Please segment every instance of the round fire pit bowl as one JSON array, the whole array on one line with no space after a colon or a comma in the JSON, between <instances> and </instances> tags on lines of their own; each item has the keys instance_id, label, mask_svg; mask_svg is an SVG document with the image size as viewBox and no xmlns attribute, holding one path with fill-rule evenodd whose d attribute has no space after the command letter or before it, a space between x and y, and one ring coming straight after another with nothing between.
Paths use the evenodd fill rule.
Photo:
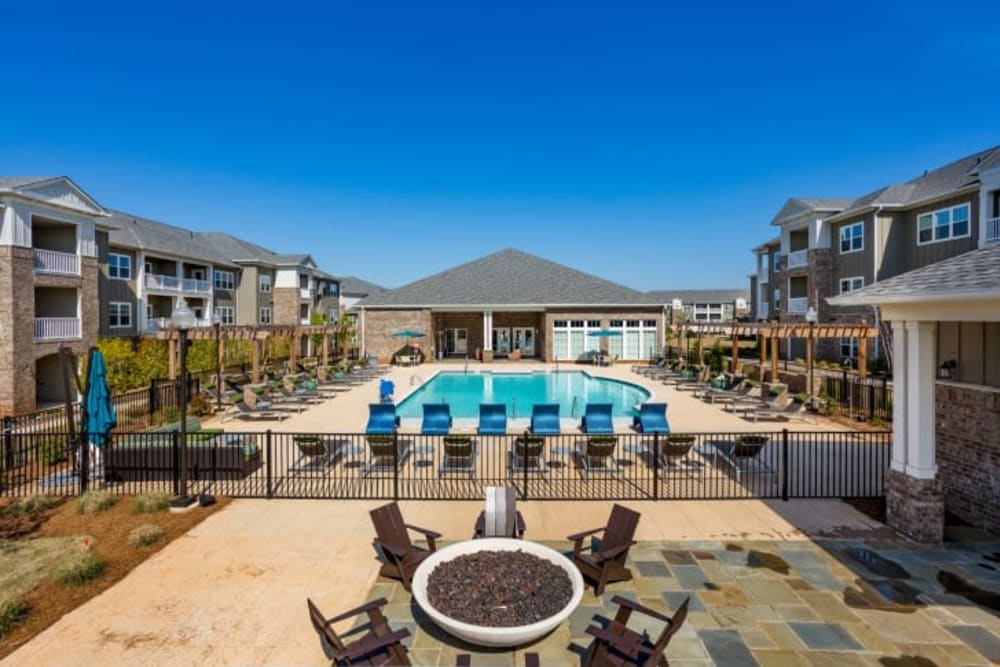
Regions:
<instances>
[{"instance_id":1,"label":"round fire pit bowl","mask_svg":"<svg viewBox=\"0 0 1000 667\"><path fill-rule=\"evenodd\" d=\"M582 576L570 560L556 550L533 542L506 538L487 538L462 542L447 546L428 556L417 568L412 580L412 592L417 605L440 627L450 634L471 644L490 647L510 647L528 644L550 632L566 620L582 599L584 587ZM439 565L460 556L486 551L519 551L556 564L566 572L572 587L572 594L569 603L554 615L529 625L498 627L471 624L448 617L431 605L427 595L428 580L433 570Z\"/></svg>"}]
</instances>

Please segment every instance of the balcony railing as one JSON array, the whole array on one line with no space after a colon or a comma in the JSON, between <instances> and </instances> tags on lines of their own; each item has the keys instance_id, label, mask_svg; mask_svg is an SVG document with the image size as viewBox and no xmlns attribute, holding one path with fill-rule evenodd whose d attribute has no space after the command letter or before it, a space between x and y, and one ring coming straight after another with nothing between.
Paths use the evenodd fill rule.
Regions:
<instances>
[{"instance_id":1,"label":"balcony railing","mask_svg":"<svg viewBox=\"0 0 1000 667\"><path fill-rule=\"evenodd\" d=\"M65 275L80 275L80 259L78 254L35 248L34 251L34 268L36 272Z\"/></svg>"},{"instance_id":2,"label":"balcony railing","mask_svg":"<svg viewBox=\"0 0 1000 667\"><path fill-rule=\"evenodd\" d=\"M44 318L35 318L34 337L36 341L43 341L77 339L81 338L81 322L79 317L46 317Z\"/></svg>"},{"instance_id":3,"label":"balcony railing","mask_svg":"<svg viewBox=\"0 0 1000 667\"><path fill-rule=\"evenodd\" d=\"M311 288L300 288L300 299L311 299L313 295Z\"/></svg>"},{"instance_id":4,"label":"balcony railing","mask_svg":"<svg viewBox=\"0 0 1000 667\"><path fill-rule=\"evenodd\" d=\"M171 319L168 317L162 317L160 318L154 318L147 320L146 324L145 331L153 333L171 327ZM195 326L198 327L208 327L213 326L211 319L197 319Z\"/></svg>"},{"instance_id":5,"label":"balcony railing","mask_svg":"<svg viewBox=\"0 0 1000 667\"><path fill-rule=\"evenodd\" d=\"M809 306L807 297L803 297L799 298L789 298L787 304L787 314L797 315L804 314L808 311Z\"/></svg>"},{"instance_id":6,"label":"balcony railing","mask_svg":"<svg viewBox=\"0 0 1000 667\"><path fill-rule=\"evenodd\" d=\"M808 265L808 249L801 250L790 252L787 256L787 269L804 267Z\"/></svg>"},{"instance_id":7,"label":"balcony railing","mask_svg":"<svg viewBox=\"0 0 1000 667\"><path fill-rule=\"evenodd\" d=\"M212 289L212 285L210 281L155 274L146 274L145 279L145 287L149 289L186 293L205 294L210 294Z\"/></svg>"},{"instance_id":8,"label":"balcony railing","mask_svg":"<svg viewBox=\"0 0 1000 667\"><path fill-rule=\"evenodd\" d=\"M1000 242L1000 217L993 217L995 218L986 219L985 224L986 228L985 233L985 243L993 243Z\"/></svg>"}]
</instances>

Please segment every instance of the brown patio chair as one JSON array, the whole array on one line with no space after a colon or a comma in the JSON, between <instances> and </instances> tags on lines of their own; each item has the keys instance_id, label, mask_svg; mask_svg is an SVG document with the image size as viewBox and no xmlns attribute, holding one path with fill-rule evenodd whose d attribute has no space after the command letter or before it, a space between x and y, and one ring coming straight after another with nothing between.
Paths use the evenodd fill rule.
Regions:
<instances>
[{"instance_id":1,"label":"brown patio chair","mask_svg":"<svg viewBox=\"0 0 1000 667\"><path fill-rule=\"evenodd\" d=\"M632 574L625 564L629 549L635 542L633 538L640 518L640 514L616 503L612 509L608 522L606 526L570 535L567 539L574 541L572 560L583 575L595 581L595 595L603 595L605 584L632 579ZM583 553L583 541L585 537L604 531L600 543L600 551L589 553Z\"/></svg>"},{"instance_id":2,"label":"brown patio chair","mask_svg":"<svg viewBox=\"0 0 1000 667\"><path fill-rule=\"evenodd\" d=\"M322 642L328 655L332 655L331 665L410 665L405 646L400 642L410 634L405 628L394 632L389 626L386 619L381 612L381 607L387 604L386 598L380 598L326 620L311 599L307 599L311 622ZM340 638L331 625L356 616L367 613L370 629L358 639L347 642Z\"/></svg>"},{"instance_id":3,"label":"brown patio chair","mask_svg":"<svg viewBox=\"0 0 1000 667\"><path fill-rule=\"evenodd\" d=\"M620 606L614 619L604 628L598 625L587 626L585 632L595 638L589 650L584 663L585 667L669 666L665 651L671 639L684 623L690 598L686 598L671 618L629 599L616 595L611 600ZM665 627L654 642L650 640L648 634L629 629L627 623L633 611L665 623Z\"/></svg>"},{"instance_id":4,"label":"brown patio chair","mask_svg":"<svg viewBox=\"0 0 1000 667\"><path fill-rule=\"evenodd\" d=\"M370 514L376 533L374 543L384 560L379 575L400 580L406 590L410 591L411 579L416 568L428 555L436 550L435 539L442 537L439 533L404 523L398 504L394 502L372 510ZM428 541L428 550L419 549L410 540L408 529L422 533Z\"/></svg>"}]
</instances>

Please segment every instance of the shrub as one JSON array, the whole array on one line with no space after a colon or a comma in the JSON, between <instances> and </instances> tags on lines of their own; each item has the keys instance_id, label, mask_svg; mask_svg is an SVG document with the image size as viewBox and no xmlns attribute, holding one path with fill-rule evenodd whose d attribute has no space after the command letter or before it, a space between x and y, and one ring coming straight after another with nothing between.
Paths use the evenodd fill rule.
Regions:
<instances>
[{"instance_id":1,"label":"shrub","mask_svg":"<svg viewBox=\"0 0 1000 667\"><path fill-rule=\"evenodd\" d=\"M77 504L79 513L84 514L107 511L117 502L117 498L106 491L94 490L87 490L78 500Z\"/></svg>"},{"instance_id":2,"label":"shrub","mask_svg":"<svg viewBox=\"0 0 1000 667\"><path fill-rule=\"evenodd\" d=\"M63 445L62 441L54 439L44 440L40 447L39 452L39 458L43 465L54 465L68 461L68 455Z\"/></svg>"},{"instance_id":3,"label":"shrub","mask_svg":"<svg viewBox=\"0 0 1000 667\"><path fill-rule=\"evenodd\" d=\"M0 600L0 640L18 624L22 622L27 616L29 608L26 602L21 597L14 597L12 598Z\"/></svg>"},{"instance_id":4,"label":"shrub","mask_svg":"<svg viewBox=\"0 0 1000 667\"><path fill-rule=\"evenodd\" d=\"M128 538L128 543L134 547L143 547L151 545L161 539L164 533L160 527L151 523L146 523L137 527L130 532Z\"/></svg>"},{"instance_id":5,"label":"shrub","mask_svg":"<svg viewBox=\"0 0 1000 667\"><path fill-rule=\"evenodd\" d=\"M14 514L31 514L45 511L57 505L59 501L57 498L43 495L36 495L14 501L5 511Z\"/></svg>"},{"instance_id":6,"label":"shrub","mask_svg":"<svg viewBox=\"0 0 1000 667\"><path fill-rule=\"evenodd\" d=\"M137 513L151 513L165 511L169 508L170 500L166 494L152 493L137 495L133 504L133 510Z\"/></svg>"},{"instance_id":7,"label":"shrub","mask_svg":"<svg viewBox=\"0 0 1000 667\"><path fill-rule=\"evenodd\" d=\"M98 577L104 572L105 562L101 556L91 551L87 551L80 557L60 568L57 572L57 577L64 585L72 587L80 586Z\"/></svg>"},{"instance_id":8,"label":"shrub","mask_svg":"<svg viewBox=\"0 0 1000 667\"><path fill-rule=\"evenodd\" d=\"M807 402L810 398L809 394L802 392L794 394L793 399L796 403L803 404Z\"/></svg>"},{"instance_id":9,"label":"shrub","mask_svg":"<svg viewBox=\"0 0 1000 667\"><path fill-rule=\"evenodd\" d=\"M214 410L214 406L212 404L204 394L199 393L192 396L189 402L189 410L191 414L199 416L212 414Z\"/></svg>"}]
</instances>

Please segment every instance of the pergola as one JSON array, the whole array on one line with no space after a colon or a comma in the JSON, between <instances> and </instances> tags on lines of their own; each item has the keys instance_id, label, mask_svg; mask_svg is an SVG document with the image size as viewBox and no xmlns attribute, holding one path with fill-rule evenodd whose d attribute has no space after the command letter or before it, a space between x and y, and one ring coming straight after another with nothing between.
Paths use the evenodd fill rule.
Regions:
<instances>
[{"instance_id":1,"label":"pergola","mask_svg":"<svg viewBox=\"0 0 1000 667\"><path fill-rule=\"evenodd\" d=\"M811 376L814 360L814 340L830 338L857 338L863 341L878 337L878 328L866 323L824 324L792 323L776 323L744 323L722 324L682 323L676 325L680 336L686 336L689 331L700 335L712 335L732 338L732 368L735 373L739 365L738 346L739 336L759 336L761 341L760 352L760 363L762 374L768 360L767 340L770 340L771 377L776 379L778 372L778 350L779 340L794 338L804 338L807 342L807 367ZM858 371L861 378L867 377L867 344L858 344Z\"/></svg>"},{"instance_id":2,"label":"pergola","mask_svg":"<svg viewBox=\"0 0 1000 667\"><path fill-rule=\"evenodd\" d=\"M289 349L289 360L292 367L296 364L300 340L306 336L321 335L323 339L322 348L322 365L329 365L330 337L351 331L352 327L345 324L319 324L294 326L272 325L248 326L244 325L228 326L197 327L187 331L187 340L214 340L218 342L218 369L224 368L224 340L247 340L252 342L251 353L251 378L254 383L261 382L261 361L264 343L270 338L289 338L291 342ZM157 332L156 339L168 340L169 377L176 380L179 364L178 343L180 339L180 332L172 327Z\"/></svg>"}]
</instances>

